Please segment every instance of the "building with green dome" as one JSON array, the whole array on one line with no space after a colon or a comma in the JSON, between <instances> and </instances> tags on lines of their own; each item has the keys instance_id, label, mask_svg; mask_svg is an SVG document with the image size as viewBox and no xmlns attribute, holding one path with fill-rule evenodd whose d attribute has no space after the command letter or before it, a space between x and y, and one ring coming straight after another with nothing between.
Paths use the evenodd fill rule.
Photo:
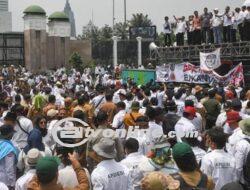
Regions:
<instances>
[{"instance_id":1,"label":"building with green dome","mask_svg":"<svg viewBox=\"0 0 250 190\"><path fill-rule=\"evenodd\" d=\"M46 15L46 14L45 10L41 7L37 5L32 5L28 7L22 12L27 15L29 14L34 15Z\"/></svg>"},{"instance_id":2,"label":"building with green dome","mask_svg":"<svg viewBox=\"0 0 250 190\"><path fill-rule=\"evenodd\" d=\"M70 37L71 28L68 16L63 12L54 12L48 17L49 23L48 21L49 32L49 36L69 37Z\"/></svg>"},{"instance_id":3,"label":"building with green dome","mask_svg":"<svg viewBox=\"0 0 250 190\"><path fill-rule=\"evenodd\" d=\"M49 20L51 21L55 20L60 21L69 21L69 17L63 12L57 11L59 12L55 12L48 17Z\"/></svg>"},{"instance_id":4,"label":"building with green dome","mask_svg":"<svg viewBox=\"0 0 250 190\"><path fill-rule=\"evenodd\" d=\"M87 55L91 58L91 43L76 40L75 38L71 39L71 25L69 16L65 12L57 11L47 16L46 11L41 7L37 5L32 5L23 10L24 16L24 43L25 49L24 53L25 61L25 65L28 70L34 73L46 72L48 70L52 69L56 69L68 66L68 61L72 53L76 51L81 53L83 55Z\"/></svg>"},{"instance_id":5,"label":"building with green dome","mask_svg":"<svg viewBox=\"0 0 250 190\"><path fill-rule=\"evenodd\" d=\"M45 30L46 32L46 23L47 17L46 19L46 14L45 10L41 7L37 5L32 5L28 7L23 11L24 15L24 30L28 30L32 29L37 30Z\"/></svg>"}]
</instances>

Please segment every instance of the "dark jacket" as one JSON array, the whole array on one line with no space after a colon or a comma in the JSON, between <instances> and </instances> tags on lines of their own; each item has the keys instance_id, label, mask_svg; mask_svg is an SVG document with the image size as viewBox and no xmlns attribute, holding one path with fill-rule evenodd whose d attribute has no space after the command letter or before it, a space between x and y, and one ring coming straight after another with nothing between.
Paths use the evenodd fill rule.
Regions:
<instances>
[{"instance_id":1,"label":"dark jacket","mask_svg":"<svg viewBox=\"0 0 250 190\"><path fill-rule=\"evenodd\" d=\"M212 99L208 99L204 104L205 110L206 108L207 114L206 119L212 121L216 121L217 118L220 113L221 109L220 103L215 99L213 97Z\"/></svg>"},{"instance_id":2,"label":"dark jacket","mask_svg":"<svg viewBox=\"0 0 250 190\"><path fill-rule=\"evenodd\" d=\"M45 151L45 147L42 141L42 133L39 129L39 127L38 129L37 127L33 129L30 133L28 137L28 145L24 148L24 152L27 154L28 151L33 148L36 148L41 151Z\"/></svg>"},{"instance_id":3,"label":"dark jacket","mask_svg":"<svg viewBox=\"0 0 250 190\"><path fill-rule=\"evenodd\" d=\"M175 131L175 126L178 121L179 121L180 118L181 117L174 113L168 113L164 116L163 123L163 132L166 136L170 131Z\"/></svg>"}]
</instances>

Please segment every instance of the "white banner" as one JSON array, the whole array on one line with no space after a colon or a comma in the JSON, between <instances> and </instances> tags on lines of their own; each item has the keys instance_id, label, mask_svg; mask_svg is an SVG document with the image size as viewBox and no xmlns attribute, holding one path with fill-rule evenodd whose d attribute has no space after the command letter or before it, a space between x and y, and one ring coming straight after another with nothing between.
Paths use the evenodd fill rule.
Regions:
<instances>
[{"instance_id":1,"label":"white banner","mask_svg":"<svg viewBox=\"0 0 250 190\"><path fill-rule=\"evenodd\" d=\"M159 82L176 82L187 83L208 84L212 84L220 82L226 85L228 84L239 85L243 84L244 82L243 67L241 63L231 70L230 70L228 74L221 76L214 71L207 71L203 70L198 66L193 65L189 63L181 63L179 64L171 64L164 66L158 66L156 69L156 81Z\"/></svg>"},{"instance_id":2,"label":"white banner","mask_svg":"<svg viewBox=\"0 0 250 190\"><path fill-rule=\"evenodd\" d=\"M219 67L220 67L221 63L220 56L220 48L217 49L213 52L208 53L204 53L200 52L200 65L201 69L206 70L208 71L213 70Z\"/></svg>"}]
</instances>

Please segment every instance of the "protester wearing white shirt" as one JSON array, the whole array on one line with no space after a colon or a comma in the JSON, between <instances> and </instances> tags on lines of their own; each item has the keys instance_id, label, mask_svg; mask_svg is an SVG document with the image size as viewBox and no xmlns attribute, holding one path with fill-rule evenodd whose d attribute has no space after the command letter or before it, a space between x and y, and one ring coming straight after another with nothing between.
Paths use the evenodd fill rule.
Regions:
<instances>
[{"instance_id":1,"label":"protester wearing white shirt","mask_svg":"<svg viewBox=\"0 0 250 190\"><path fill-rule=\"evenodd\" d=\"M187 27L185 20L185 17L184 16L178 19L174 16L174 17L176 21L176 29L175 34L176 32L176 38L177 46L183 46L184 44L184 35L186 31Z\"/></svg>"},{"instance_id":2,"label":"protester wearing white shirt","mask_svg":"<svg viewBox=\"0 0 250 190\"><path fill-rule=\"evenodd\" d=\"M102 87L99 87L99 89L96 89L99 91L99 95L98 95L91 100L90 103L93 104L93 105L95 109L95 114L98 113L101 106L101 105L105 103L106 101L104 93L104 87L100 86Z\"/></svg>"},{"instance_id":3,"label":"protester wearing white shirt","mask_svg":"<svg viewBox=\"0 0 250 190\"><path fill-rule=\"evenodd\" d=\"M231 42L231 35L232 23L233 25L232 20L232 13L230 12L230 8L228 5L225 10L225 13L223 19L223 35L224 41L225 43L230 42Z\"/></svg>"},{"instance_id":4,"label":"protester wearing white shirt","mask_svg":"<svg viewBox=\"0 0 250 190\"><path fill-rule=\"evenodd\" d=\"M175 127L175 131L177 139L178 142L182 142L182 138L186 135L192 132L192 133L196 131L195 127L191 121L196 117L196 112L194 107L193 107L187 106L189 107L185 107L183 114L183 118L182 116L176 124Z\"/></svg>"},{"instance_id":5,"label":"protester wearing white shirt","mask_svg":"<svg viewBox=\"0 0 250 190\"><path fill-rule=\"evenodd\" d=\"M120 162L121 164L125 166L130 170L132 182L131 182L133 186L135 189L139 187L140 187L141 176L139 175L138 174L137 170L140 163L147 157L138 152L139 148L139 143L136 139L132 138L128 138L130 139L127 139L124 145L125 152L127 155L127 157Z\"/></svg>"},{"instance_id":6,"label":"protester wearing white shirt","mask_svg":"<svg viewBox=\"0 0 250 190\"><path fill-rule=\"evenodd\" d=\"M4 118L5 122L12 121L14 125L14 128L15 132L12 138L12 141L17 145L19 149L23 149L27 144L27 141L29 133L31 132L33 128L33 124L31 120L23 116L22 116L24 109L21 105L14 105L12 109L13 112L8 112Z\"/></svg>"},{"instance_id":7,"label":"protester wearing white shirt","mask_svg":"<svg viewBox=\"0 0 250 190\"><path fill-rule=\"evenodd\" d=\"M236 163L235 158L225 151L224 148L227 140L227 136L223 131L222 129L217 127L218 128L213 128L208 131L207 136L207 142L209 143L209 147L213 150L212 151L205 155L202 160L201 165L201 171L208 175L212 177L215 184L215 190L220 190L222 186L226 184L237 180Z\"/></svg>"},{"instance_id":8,"label":"protester wearing white shirt","mask_svg":"<svg viewBox=\"0 0 250 190\"><path fill-rule=\"evenodd\" d=\"M36 172L36 165L39 159L43 156L39 150L34 148L34 149L29 150L26 157L24 159L25 164L28 168L28 171L16 181L15 190L27 190L28 184L32 179L35 176Z\"/></svg>"},{"instance_id":9,"label":"protester wearing white shirt","mask_svg":"<svg viewBox=\"0 0 250 190\"><path fill-rule=\"evenodd\" d=\"M150 150L152 146L153 147L158 138L159 138L163 135L163 131L162 126L157 124L155 121L156 117L157 117L155 108L151 107L148 107L146 110L146 115L149 119L149 123L148 124L149 126L147 136L148 134L148 139L150 143L149 148Z\"/></svg>"},{"instance_id":10,"label":"protester wearing white shirt","mask_svg":"<svg viewBox=\"0 0 250 190\"><path fill-rule=\"evenodd\" d=\"M211 20L212 27L214 36L215 43L217 44L221 44L222 40L222 15L217 14L219 13L219 12L218 8L215 8L214 10L214 14Z\"/></svg>"},{"instance_id":11,"label":"protester wearing white shirt","mask_svg":"<svg viewBox=\"0 0 250 190\"><path fill-rule=\"evenodd\" d=\"M236 142L234 152L233 151L236 161L236 165L237 173L240 178L240 180L243 184L244 183L243 172L243 166L246 161L248 153L250 152L250 118L243 120L239 123L240 130L241 128L242 134L239 132L238 131L238 135L240 135L238 138L238 142Z\"/></svg>"},{"instance_id":12,"label":"protester wearing white shirt","mask_svg":"<svg viewBox=\"0 0 250 190\"><path fill-rule=\"evenodd\" d=\"M93 150L94 150L96 155L92 158L99 162L97 166L93 171L91 175L91 179L93 187L93 190L129 190L131 186L131 182L129 174L129 169L121 164L116 162L114 159L116 156L115 146L115 142L109 138L105 138L101 139L99 143L98 143L93 146Z\"/></svg>"},{"instance_id":13,"label":"protester wearing white shirt","mask_svg":"<svg viewBox=\"0 0 250 190\"><path fill-rule=\"evenodd\" d=\"M4 183L0 182L0 189L3 190L10 190L8 188Z\"/></svg>"},{"instance_id":14,"label":"protester wearing white shirt","mask_svg":"<svg viewBox=\"0 0 250 190\"><path fill-rule=\"evenodd\" d=\"M119 129L124 128L124 122L123 124L124 117L126 113L125 107L126 109L126 104L123 102L118 102L117 104L117 108L118 112L114 117L112 124L112 127L115 129Z\"/></svg>"},{"instance_id":15,"label":"protester wearing white shirt","mask_svg":"<svg viewBox=\"0 0 250 190\"><path fill-rule=\"evenodd\" d=\"M170 21L169 23L169 18L167 17L165 17L165 22L163 26L163 31L165 35L165 46L170 46L171 44L171 39L172 27Z\"/></svg>"}]
</instances>

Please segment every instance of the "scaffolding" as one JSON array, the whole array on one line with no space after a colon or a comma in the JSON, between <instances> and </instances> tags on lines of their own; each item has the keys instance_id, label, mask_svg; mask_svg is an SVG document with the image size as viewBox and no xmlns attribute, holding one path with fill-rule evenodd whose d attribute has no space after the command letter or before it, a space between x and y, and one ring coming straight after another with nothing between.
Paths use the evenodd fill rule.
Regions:
<instances>
[{"instance_id":1,"label":"scaffolding","mask_svg":"<svg viewBox=\"0 0 250 190\"><path fill-rule=\"evenodd\" d=\"M24 34L22 33L13 32L9 33L0 33L0 66L7 65L19 65L24 66Z\"/></svg>"},{"instance_id":2,"label":"scaffolding","mask_svg":"<svg viewBox=\"0 0 250 190\"><path fill-rule=\"evenodd\" d=\"M238 42L236 43L227 43L219 45L212 44L208 45L185 46L173 47L159 47L156 49L151 51L150 53L150 57L151 61L161 64L162 63L175 63L184 61L188 61L195 64L195 63L199 63L199 58L200 60L199 53L202 52L211 52L218 48L221 48L221 59L225 60L229 60L235 62L239 62L250 61L250 42Z\"/></svg>"}]
</instances>

